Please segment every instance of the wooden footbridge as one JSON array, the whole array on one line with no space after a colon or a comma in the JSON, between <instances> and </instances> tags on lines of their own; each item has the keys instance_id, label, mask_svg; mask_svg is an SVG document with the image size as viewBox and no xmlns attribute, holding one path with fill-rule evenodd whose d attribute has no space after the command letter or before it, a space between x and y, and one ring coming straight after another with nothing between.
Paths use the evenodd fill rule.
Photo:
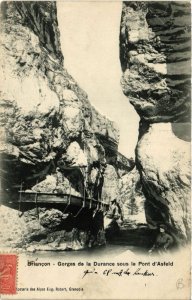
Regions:
<instances>
[{"instance_id":1,"label":"wooden footbridge","mask_svg":"<svg viewBox=\"0 0 192 300\"><path fill-rule=\"evenodd\" d=\"M69 194L59 194L49 193L31 192L19 191L19 202L20 204L24 203L39 204L44 204L48 203L53 204L58 204L62 206L67 207L74 206L82 208L94 209L98 208L99 209L107 209L110 205L101 200L96 200L96 199L78 196L73 195Z\"/></svg>"},{"instance_id":2,"label":"wooden footbridge","mask_svg":"<svg viewBox=\"0 0 192 300\"><path fill-rule=\"evenodd\" d=\"M109 210L109 204L101 200L97 200L93 198L82 196L78 196L66 193L47 193L41 192L23 191L22 188L18 191L0 191L1 204L11 207L21 212L23 212L29 209L36 208L38 211L38 207L44 207L59 208L63 213L67 213L72 212L76 218L83 210L98 210L104 213Z\"/></svg>"},{"instance_id":3,"label":"wooden footbridge","mask_svg":"<svg viewBox=\"0 0 192 300\"><path fill-rule=\"evenodd\" d=\"M83 176L83 187L82 196L78 196L71 194L71 190L67 193L56 193L40 192L23 190L22 186L16 185L9 183L7 186L6 184L4 189L0 190L0 194L1 204L11 206L18 210L23 211L33 207L39 207L37 206L48 207L57 207L63 211L72 211L78 214L82 209L91 210L97 209L104 212L110 209L109 208L110 204L103 201L101 193L102 191L93 197L86 196L90 194L86 190L86 182L87 178L86 173L87 166L70 166L64 169L68 170L80 169ZM107 136L107 139L101 135L98 134L98 137L102 145L106 148L107 158L108 163L116 162L119 167L130 170L133 166L128 159L121 155L117 151L117 141L114 139ZM3 178L3 175L0 174L0 179L3 180L10 181ZM26 177L22 179L25 181Z\"/></svg>"},{"instance_id":4,"label":"wooden footbridge","mask_svg":"<svg viewBox=\"0 0 192 300\"><path fill-rule=\"evenodd\" d=\"M85 180L85 176L84 175L82 196L73 195L71 192L71 187L69 193L42 192L32 191L23 190L23 184L17 185L12 186L12 190L7 189L0 189L0 194L1 204L7 205L12 207L20 211L24 211L31 208L36 207L36 208L41 207L53 207L61 209L64 212L69 212L71 211L77 215L84 209L89 210L94 210L96 209L105 212L109 209L109 203L105 202L101 199L96 199L87 196ZM76 167L70 167L68 169L73 169ZM3 179L1 175L1 180ZM85 167L82 168L85 169Z\"/></svg>"},{"instance_id":5,"label":"wooden footbridge","mask_svg":"<svg viewBox=\"0 0 192 300\"><path fill-rule=\"evenodd\" d=\"M56 194L54 193L30 192L20 190L19 192L11 192L1 191L0 195L1 199L1 204L9 205L7 206L12 206L17 209L21 211L25 210L29 207L36 207L41 206L45 207L49 206L54 207L59 207L63 212L73 210L78 210L77 214L83 209L88 209L93 210L97 209L106 212L109 208L109 204L101 200L97 200L93 198L77 196L65 193Z\"/></svg>"}]
</instances>

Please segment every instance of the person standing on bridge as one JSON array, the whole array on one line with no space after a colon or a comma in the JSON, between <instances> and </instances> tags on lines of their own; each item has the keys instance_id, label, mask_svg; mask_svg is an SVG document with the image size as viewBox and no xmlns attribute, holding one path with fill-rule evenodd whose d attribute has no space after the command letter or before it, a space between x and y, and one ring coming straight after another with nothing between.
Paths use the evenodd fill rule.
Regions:
<instances>
[{"instance_id":1,"label":"person standing on bridge","mask_svg":"<svg viewBox=\"0 0 192 300\"><path fill-rule=\"evenodd\" d=\"M104 182L104 177L105 167L103 166L101 167L100 165L100 170L99 168L96 182L96 198L97 200L101 200L102 198L102 190Z\"/></svg>"},{"instance_id":2,"label":"person standing on bridge","mask_svg":"<svg viewBox=\"0 0 192 300\"><path fill-rule=\"evenodd\" d=\"M120 220L119 219L123 221L123 216L121 208L118 202L117 203L117 199L115 199L111 201L110 211L111 215L111 219L112 218L116 220Z\"/></svg>"}]
</instances>

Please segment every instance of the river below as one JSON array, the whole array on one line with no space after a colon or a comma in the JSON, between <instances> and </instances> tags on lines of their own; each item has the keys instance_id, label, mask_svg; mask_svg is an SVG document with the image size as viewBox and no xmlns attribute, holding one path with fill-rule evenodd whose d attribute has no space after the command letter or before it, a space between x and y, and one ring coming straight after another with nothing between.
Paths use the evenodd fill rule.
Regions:
<instances>
[{"instance_id":1,"label":"river below","mask_svg":"<svg viewBox=\"0 0 192 300\"><path fill-rule=\"evenodd\" d=\"M47 257L55 259L53 258L72 259L81 259L83 260L88 259L92 259L90 260L97 258L101 259L112 258L116 257L125 253L130 253L131 255L140 254L144 252L142 248L141 247L126 245L117 245L108 243L104 246L103 246L91 248L81 250L73 251L75 250L69 251L37 251L33 253L27 252L26 256L31 257L33 257L38 255L39 258L45 258Z\"/></svg>"}]
</instances>

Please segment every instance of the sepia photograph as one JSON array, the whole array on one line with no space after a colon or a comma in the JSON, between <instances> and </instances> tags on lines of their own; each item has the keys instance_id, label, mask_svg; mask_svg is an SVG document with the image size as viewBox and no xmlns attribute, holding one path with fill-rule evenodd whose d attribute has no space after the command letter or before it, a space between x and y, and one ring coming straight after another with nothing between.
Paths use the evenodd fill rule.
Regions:
<instances>
[{"instance_id":1,"label":"sepia photograph","mask_svg":"<svg viewBox=\"0 0 192 300\"><path fill-rule=\"evenodd\" d=\"M0 299L93 299L190 300L191 220L191 158L190 154L191 130L191 1L107 1L61 0L57 1L0 1L0 195Z\"/></svg>"}]
</instances>

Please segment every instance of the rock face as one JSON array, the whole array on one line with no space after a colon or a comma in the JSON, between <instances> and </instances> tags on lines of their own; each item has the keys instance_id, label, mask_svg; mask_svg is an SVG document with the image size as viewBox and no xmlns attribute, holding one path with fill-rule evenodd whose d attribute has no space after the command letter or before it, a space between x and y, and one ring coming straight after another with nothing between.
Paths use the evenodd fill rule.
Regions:
<instances>
[{"instance_id":1,"label":"rock face","mask_svg":"<svg viewBox=\"0 0 192 300\"><path fill-rule=\"evenodd\" d=\"M115 177L112 173L113 178L111 187L114 191L116 196L112 199L117 199L116 203L112 202L109 209L105 215L104 221L104 225L106 233L107 239L118 244L118 239L120 243L123 241L128 245L130 241L129 231L136 235L137 235L136 231L141 229L142 227L146 229L147 227L144 205L146 200L142 190L142 187L139 173L137 169L133 168L129 173L124 170L118 170L118 177L117 181ZM120 236L124 233L127 232L128 236L125 235L123 239L121 240ZM134 244L133 239L132 241L134 245L137 245L136 239Z\"/></svg>"},{"instance_id":2,"label":"rock face","mask_svg":"<svg viewBox=\"0 0 192 300\"><path fill-rule=\"evenodd\" d=\"M9 2L1 2L1 43L0 47L1 63L0 126L1 184L4 193L1 199L5 199L5 193L14 201L18 200L18 191L22 182L22 189L29 192L61 194L65 193L82 197L85 193L87 197L101 198L102 187L106 203L118 195L118 168L132 169L134 165L133 161L119 159L117 150L119 137L119 131L114 122L99 114L91 105L86 94L64 68L64 58L61 51L60 40L57 18L56 2L19 1ZM19 240L15 245L21 245L26 248L32 244L35 249L41 249L43 244L43 250L58 249L77 249L82 248L86 245L103 244L105 240L103 234L102 216L99 212L93 218L93 212L84 211L75 218L68 212L64 214L64 208L41 207L37 211L30 207L24 209L29 211L20 216L13 210L2 207L1 216L5 211L5 217L1 219L4 227L9 214L18 225L15 235ZM10 231L1 238L2 244L14 244L14 239ZM76 215L77 211L72 214Z\"/></svg>"},{"instance_id":3,"label":"rock face","mask_svg":"<svg viewBox=\"0 0 192 300\"><path fill-rule=\"evenodd\" d=\"M107 163L107 153L104 141L111 143L112 155L116 160L119 132L115 124L96 112L88 100L87 94L83 91L63 67L63 56L61 52L55 2L3 2L1 6L1 68L2 76L1 81L2 85L1 94L1 154L5 172L9 174L4 182L7 188L25 182L25 188L32 188L36 183L46 179L47 175L55 174L56 170L67 176L66 168L75 166L80 167L87 166L89 175L93 164L97 163L97 174ZM81 170L78 175L82 177ZM6 185L7 179L10 186ZM72 183L72 178L68 179Z\"/></svg>"},{"instance_id":4,"label":"rock face","mask_svg":"<svg viewBox=\"0 0 192 300\"><path fill-rule=\"evenodd\" d=\"M190 3L188 2L140 2L131 1L123 3L123 8L120 33L120 56L123 73L122 84L124 93L128 96L141 118L150 122L182 122L190 121L190 36L191 32L190 21Z\"/></svg>"},{"instance_id":5,"label":"rock face","mask_svg":"<svg viewBox=\"0 0 192 300\"><path fill-rule=\"evenodd\" d=\"M190 236L190 158L189 134L187 130L190 118L190 62L190 2L137 2L129 1L123 3L120 33L120 57L123 74L122 79L122 85L123 91L140 116L141 120L140 125L139 139L136 150L136 164L140 173L143 189L146 199L145 207L147 222L154 227L161 223L165 223L178 242L188 241Z\"/></svg>"},{"instance_id":6,"label":"rock face","mask_svg":"<svg viewBox=\"0 0 192 300\"><path fill-rule=\"evenodd\" d=\"M120 178L119 181L119 197L118 197L120 204L121 202L121 207L123 215L124 222L123 225L134 227L140 224L146 223L145 213L144 209L145 197L142 191L142 187L140 177L138 170L135 167L131 172L123 174Z\"/></svg>"},{"instance_id":7,"label":"rock face","mask_svg":"<svg viewBox=\"0 0 192 300\"><path fill-rule=\"evenodd\" d=\"M74 227L74 222L68 214L63 214L59 209L52 209L38 208L38 215L36 209L28 210L21 216L19 216L18 211L9 208L5 206L1 205L0 209L1 219L0 224L3 229L0 234L1 247L7 249L12 248L16 248L20 250L26 250L31 252L38 251L52 251L75 250L83 249L89 246L105 244L105 237L104 232L100 230L97 236L97 239L85 229L78 229Z\"/></svg>"},{"instance_id":8,"label":"rock face","mask_svg":"<svg viewBox=\"0 0 192 300\"><path fill-rule=\"evenodd\" d=\"M189 146L186 142L179 139L173 134L170 122L166 124L160 123L150 125L147 133L143 135L143 136L138 143L137 156L138 154L138 164L147 201L146 204L146 216L148 223L154 226L157 222L165 222L168 226L170 226L174 234L181 240L188 240L190 236L190 155Z\"/></svg>"}]
</instances>

